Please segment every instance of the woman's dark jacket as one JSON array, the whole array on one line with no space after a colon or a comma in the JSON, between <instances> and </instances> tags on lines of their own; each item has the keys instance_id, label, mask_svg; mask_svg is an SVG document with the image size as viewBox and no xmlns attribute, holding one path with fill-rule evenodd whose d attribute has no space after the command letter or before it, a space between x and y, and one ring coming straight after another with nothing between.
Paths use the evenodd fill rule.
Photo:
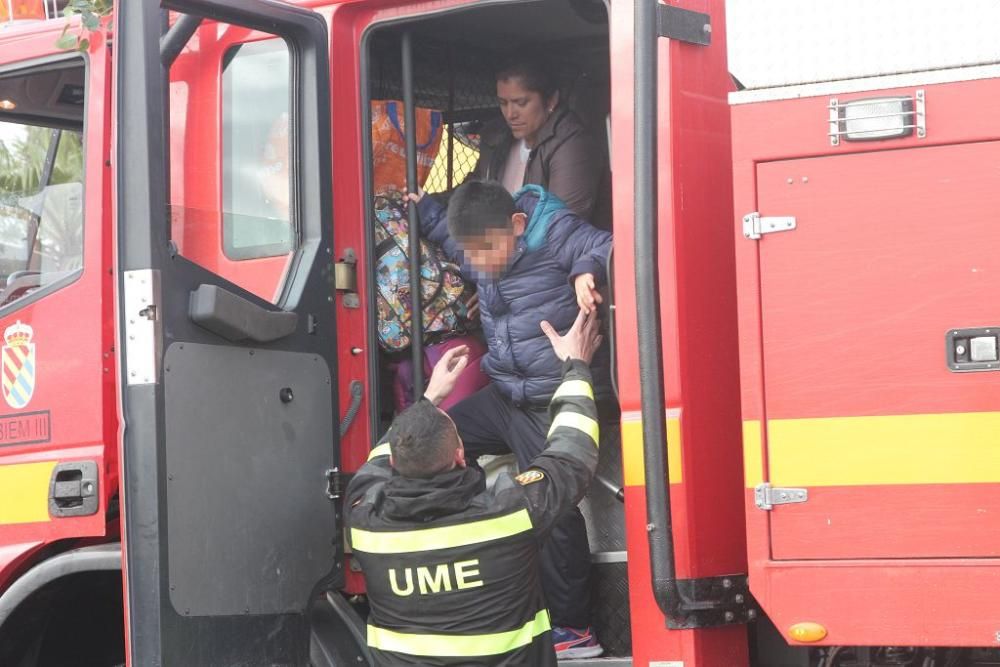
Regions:
<instances>
[{"instance_id":1,"label":"woman's dark jacket","mask_svg":"<svg viewBox=\"0 0 1000 667\"><path fill-rule=\"evenodd\" d=\"M531 152L525 170L523 185L539 185L558 197L573 211L599 229L610 229L610 176L607 165L606 151L574 113L559 106L539 131L538 140ZM480 157L472 177L481 180L502 181L505 164L514 141L511 131L502 118L487 125L481 132Z\"/></svg>"}]
</instances>

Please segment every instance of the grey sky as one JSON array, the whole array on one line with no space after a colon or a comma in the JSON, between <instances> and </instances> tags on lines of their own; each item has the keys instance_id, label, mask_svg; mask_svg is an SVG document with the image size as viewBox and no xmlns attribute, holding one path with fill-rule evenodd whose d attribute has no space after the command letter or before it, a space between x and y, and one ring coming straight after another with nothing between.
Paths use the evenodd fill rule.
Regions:
<instances>
[{"instance_id":1,"label":"grey sky","mask_svg":"<svg viewBox=\"0 0 1000 667\"><path fill-rule=\"evenodd\" d=\"M824 0L726 0L730 71L747 87L754 88L793 83L805 83L888 73L917 71L962 65L1000 62L1000 42L997 38L997 29L1000 24L1000 1L996 0Z\"/></svg>"}]
</instances>

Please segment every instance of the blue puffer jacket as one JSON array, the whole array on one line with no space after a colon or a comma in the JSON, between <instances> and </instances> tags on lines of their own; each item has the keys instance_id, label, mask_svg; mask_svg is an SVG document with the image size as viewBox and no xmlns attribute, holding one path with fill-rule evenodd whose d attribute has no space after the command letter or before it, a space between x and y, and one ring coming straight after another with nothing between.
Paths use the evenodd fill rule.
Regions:
<instances>
[{"instance_id":1,"label":"blue puffer jacket","mask_svg":"<svg viewBox=\"0 0 1000 667\"><path fill-rule=\"evenodd\" d=\"M546 319L562 334L572 326L579 311L572 280L578 275L592 272L599 286L607 283L606 266L612 243L612 234L596 229L574 213L559 199L539 186L528 185L515 194L516 208L529 216L526 231L518 240L515 254L505 273L498 279L479 276L465 261L458 244L449 237L445 209L431 197L423 197L418 207L421 231L426 238L442 247L452 260L463 267L463 273L476 279L482 324L489 350L482 363L482 368L515 405L547 405L560 383L562 367L539 323ZM592 364L595 399L612 399L609 349L606 343L596 354Z\"/></svg>"}]
</instances>

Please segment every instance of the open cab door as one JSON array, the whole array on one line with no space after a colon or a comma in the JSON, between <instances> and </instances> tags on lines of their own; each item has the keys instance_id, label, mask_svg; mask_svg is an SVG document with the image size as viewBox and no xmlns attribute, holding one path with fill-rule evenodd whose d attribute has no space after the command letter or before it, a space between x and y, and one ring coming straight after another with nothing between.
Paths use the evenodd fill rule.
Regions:
<instances>
[{"instance_id":1,"label":"open cab door","mask_svg":"<svg viewBox=\"0 0 1000 667\"><path fill-rule=\"evenodd\" d=\"M316 590L338 585L337 524L329 481L339 455L335 428L335 349L330 256L332 245L328 34L323 18L309 10L256 0L143 0L118 3L115 52L116 120L117 339L121 356L122 482L129 653L131 665L304 665L309 663L308 605Z\"/></svg>"}]
</instances>

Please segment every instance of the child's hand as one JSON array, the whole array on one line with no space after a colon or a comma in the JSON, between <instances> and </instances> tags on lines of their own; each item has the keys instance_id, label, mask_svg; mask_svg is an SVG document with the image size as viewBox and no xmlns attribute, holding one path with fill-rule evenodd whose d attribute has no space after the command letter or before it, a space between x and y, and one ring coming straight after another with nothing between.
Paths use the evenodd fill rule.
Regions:
<instances>
[{"instance_id":1,"label":"child's hand","mask_svg":"<svg viewBox=\"0 0 1000 667\"><path fill-rule=\"evenodd\" d=\"M466 301L467 313L467 318L470 320L478 319L480 310L479 305L479 296L477 291Z\"/></svg>"},{"instance_id":2,"label":"child's hand","mask_svg":"<svg viewBox=\"0 0 1000 667\"><path fill-rule=\"evenodd\" d=\"M440 404L453 390L459 377L469 362L469 350L468 346L463 345L447 351L437 363L434 368L426 390L423 396L436 405Z\"/></svg>"},{"instance_id":3,"label":"child's hand","mask_svg":"<svg viewBox=\"0 0 1000 667\"><path fill-rule=\"evenodd\" d=\"M420 202L425 193L421 190L417 193L408 193L405 198L416 204Z\"/></svg>"},{"instance_id":4,"label":"child's hand","mask_svg":"<svg viewBox=\"0 0 1000 667\"><path fill-rule=\"evenodd\" d=\"M596 310L597 305L603 303L603 299L596 289L594 274L588 273L579 274L574 280L574 284L579 308L586 314L590 314L591 310Z\"/></svg>"}]
</instances>

